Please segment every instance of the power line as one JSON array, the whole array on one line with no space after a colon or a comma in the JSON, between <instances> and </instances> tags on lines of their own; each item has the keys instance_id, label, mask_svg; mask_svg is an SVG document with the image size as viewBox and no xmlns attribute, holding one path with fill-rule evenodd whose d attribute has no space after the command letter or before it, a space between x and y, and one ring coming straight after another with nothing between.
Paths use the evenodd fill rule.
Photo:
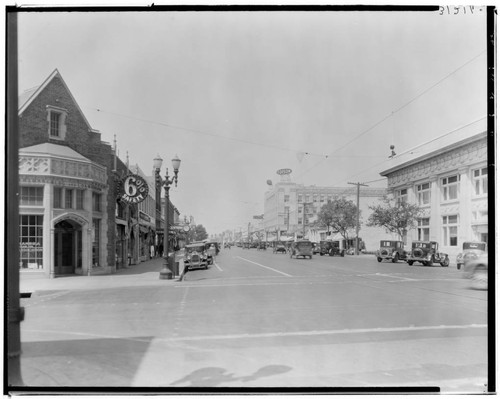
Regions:
<instances>
[{"instance_id":1,"label":"power line","mask_svg":"<svg viewBox=\"0 0 500 399\"><path fill-rule=\"evenodd\" d=\"M372 130L376 127L384 122L398 112L405 108L440 84L454 74L487 52L484 50L457 68L453 71L449 73L444 77L411 99L395 110L390 113L374 124L370 127L359 134L342 146L334 150L334 151L307 170L300 176L302 176L306 173L315 168L320 164L326 159L330 157L337 152L345 148L365 134Z\"/></svg>"},{"instance_id":2,"label":"power line","mask_svg":"<svg viewBox=\"0 0 500 399\"><path fill-rule=\"evenodd\" d=\"M474 124L481 120L486 119L486 115L473 121L469 123L454 129L440 136L434 138L418 145L400 153L391 159L396 159L400 157L405 154L410 153L416 149L440 139L449 135L457 131ZM351 177L356 177L369 170L371 170L389 161L386 158L385 160L359 172ZM385 179L380 179L383 180ZM377 181L379 180L374 180Z\"/></svg>"},{"instance_id":3,"label":"power line","mask_svg":"<svg viewBox=\"0 0 500 399\"><path fill-rule=\"evenodd\" d=\"M294 152L294 153L322 157L328 157L328 155L315 153L308 151L300 151L293 149L276 145L260 143L244 139L236 138L213 133L195 129L185 127L163 122L147 119L137 117L123 114L115 112L103 110L99 108L91 107L87 106L86 108L99 112L146 123L151 124L162 126L174 129L182 130L198 134L240 142L247 144L255 145L264 147L277 149L285 151Z\"/></svg>"}]
</instances>

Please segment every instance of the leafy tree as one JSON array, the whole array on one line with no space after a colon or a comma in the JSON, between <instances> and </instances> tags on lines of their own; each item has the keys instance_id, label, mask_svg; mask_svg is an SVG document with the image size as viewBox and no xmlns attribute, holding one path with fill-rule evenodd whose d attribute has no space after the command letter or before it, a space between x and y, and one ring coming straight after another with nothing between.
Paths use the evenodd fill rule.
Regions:
<instances>
[{"instance_id":1,"label":"leafy tree","mask_svg":"<svg viewBox=\"0 0 500 399\"><path fill-rule=\"evenodd\" d=\"M405 239L408 230L416 227L418 219L422 216L422 211L418 205L401 202L387 196L384 196L382 203L368 208L374 212L368 218L367 226L373 226L384 227L387 232L397 234L401 240Z\"/></svg>"},{"instance_id":2,"label":"leafy tree","mask_svg":"<svg viewBox=\"0 0 500 399\"><path fill-rule=\"evenodd\" d=\"M203 225L195 225L195 226L191 228L187 235L188 235L188 238L189 242L201 241L209 237Z\"/></svg>"},{"instance_id":3,"label":"leafy tree","mask_svg":"<svg viewBox=\"0 0 500 399\"><path fill-rule=\"evenodd\" d=\"M352 230L356 228L357 223L358 211L356 204L352 201L344 198L337 198L333 200L329 200L325 205L323 205L318 214L318 222L322 225L326 227L329 233L330 229L334 233L340 233L345 240L349 240L349 235Z\"/></svg>"}]
</instances>

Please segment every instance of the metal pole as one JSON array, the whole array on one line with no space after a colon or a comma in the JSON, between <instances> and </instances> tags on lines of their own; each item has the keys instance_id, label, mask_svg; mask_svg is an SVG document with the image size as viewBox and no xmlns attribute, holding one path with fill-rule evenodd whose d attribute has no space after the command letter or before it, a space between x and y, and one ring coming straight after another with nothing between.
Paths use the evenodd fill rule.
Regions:
<instances>
[{"instance_id":1,"label":"metal pole","mask_svg":"<svg viewBox=\"0 0 500 399\"><path fill-rule=\"evenodd\" d=\"M7 95L7 133L6 137L7 161L6 185L7 191L5 214L5 234L7 293L6 297L7 313L7 353L8 387L23 386L20 357L21 353L20 324L24 317L24 308L20 307L19 236L19 155L18 112L18 97L17 20L17 11L13 12L7 12L7 77L6 81Z\"/></svg>"},{"instance_id":2,"label":"metal pole","mask_svg":"<svg viewBox=\"0 0 500 399\"><path fill-rule=\"evenodd\" d=\"M355 254L359 256L359 226L360 212L359 208L360 194L360 186L363 185L363 186L367 186L368 185L358 182L356 183L347 183L349 184L356 185L357 187L357 215L356 234L356 243Z\"/></svg>"},{"instance_id":3,"label":"metal pole","mask_svg":"<svg viewBox=\"0 0 500 399\"><path fill-rule=\"evenodd\" d=\"M161 269L159 279L173 279L173 274L169 267L169 246L168 242L169 222L169 214L168 210L169 206L169 192L170 184L168 174L168 170L167 168L166 175L164 184L165 192L165 214L164 237L164 261L162 271Z\"/></svg>"}]
</instances>

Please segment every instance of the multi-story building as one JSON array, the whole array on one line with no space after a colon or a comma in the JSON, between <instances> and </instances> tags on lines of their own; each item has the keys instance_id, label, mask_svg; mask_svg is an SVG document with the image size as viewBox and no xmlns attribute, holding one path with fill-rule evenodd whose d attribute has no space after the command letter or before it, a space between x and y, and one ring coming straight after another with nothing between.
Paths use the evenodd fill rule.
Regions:
<instances>
[{"instance_id":1,"label":"multi-story building","mask_svg":"<svg viewBox=\"0 0 500 399\"><path fill-rule=\"evenodd\" d=\"M439 242L441 250L449 254L453 260L461 248L464 241L479 241L488 242L488 185L487 140L486 131L476 125L472 125L455 131L394 159L394 165L380 173L388 179L388 190L398 199L417 204L422 208L424 215L418 222L417 228L408 232L408 242L416 240L430 240Z\"/></svg>"},{"instance_id":2,"label":"multi-story building","mask_svg":"<svg viewBox=\"0 0 500 399\"><path fill-rule=\"evenodd\" d=\"M131 172L128 167L116 157L111 145L101 140L101 134L91 127L60 74L56 69L41 85L22 94L19 100L19 115L20 243L20 268L22 272L38 272L43 276L51 277L68 274L111 273L120 267L125 267L133 258L141 260L141 248L134 252L137 242L141 242L141 231L145 242L150 242L155 229L156 208L154 194L154 187L147 202L134 209L118 200L123 177ZM134 219L137 227L133 229Z\"/></svg>"},{"instance_id":3,"label":"multi-story building","mask_svg":"<svg viewBox=\"0 0 500 399\"><path fill-rule=\"evenodd\" d=\"M278 170L281 180L272 186L265 194L264 217L264 228L269 238L277 239L283 236L294 237L300 235L315 241L319 241L327 237L327 230L318 226L317 222L320 209L330 200L342 197L357 203L357 190L356 186L348 187L329 187L305 186L292 182L290 178L291 170L287 169ZM367 219L370 213L369 206L377 204L387 191L385 188L374 188L362 186L360 190L359 202L360 214L360 225L359 236L367 250L376 250L380 239L387 235L382 228L365 226L362 221ZM331 239L340 240L341 236L332 236ZM352 237L355 238L355 231Z\"/></svg>"}]
</instances>

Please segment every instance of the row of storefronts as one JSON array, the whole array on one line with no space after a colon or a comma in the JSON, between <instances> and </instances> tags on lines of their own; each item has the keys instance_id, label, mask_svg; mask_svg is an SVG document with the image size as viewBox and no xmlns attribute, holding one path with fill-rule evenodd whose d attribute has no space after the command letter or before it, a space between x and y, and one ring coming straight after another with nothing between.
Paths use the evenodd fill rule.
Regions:
<instances>
[{"instance_id":1,"label":"row of storefronts","mask_svg":"<svg viewBox=\"0 0 500 399\"><path fill-rule=\"evenodd\" d=\"M165 204L160 201L159 188L152 176L146 176L138 166L131 167L116 156L116 147L102 141L100 133L91 128L61 76L56 69L42 85L21 95L19 101L19 171L20 215L19 219L20 253L20 272L36 273L48 277L71 274L107 274L162 254L164 221L161 217ZM124 178L133 174L139 176L148 183L148 194L144 200L134 204L121 199ZM171 221L178 220L178 213L173 204L168 203Z\"/></svg>"}]
</instances>

